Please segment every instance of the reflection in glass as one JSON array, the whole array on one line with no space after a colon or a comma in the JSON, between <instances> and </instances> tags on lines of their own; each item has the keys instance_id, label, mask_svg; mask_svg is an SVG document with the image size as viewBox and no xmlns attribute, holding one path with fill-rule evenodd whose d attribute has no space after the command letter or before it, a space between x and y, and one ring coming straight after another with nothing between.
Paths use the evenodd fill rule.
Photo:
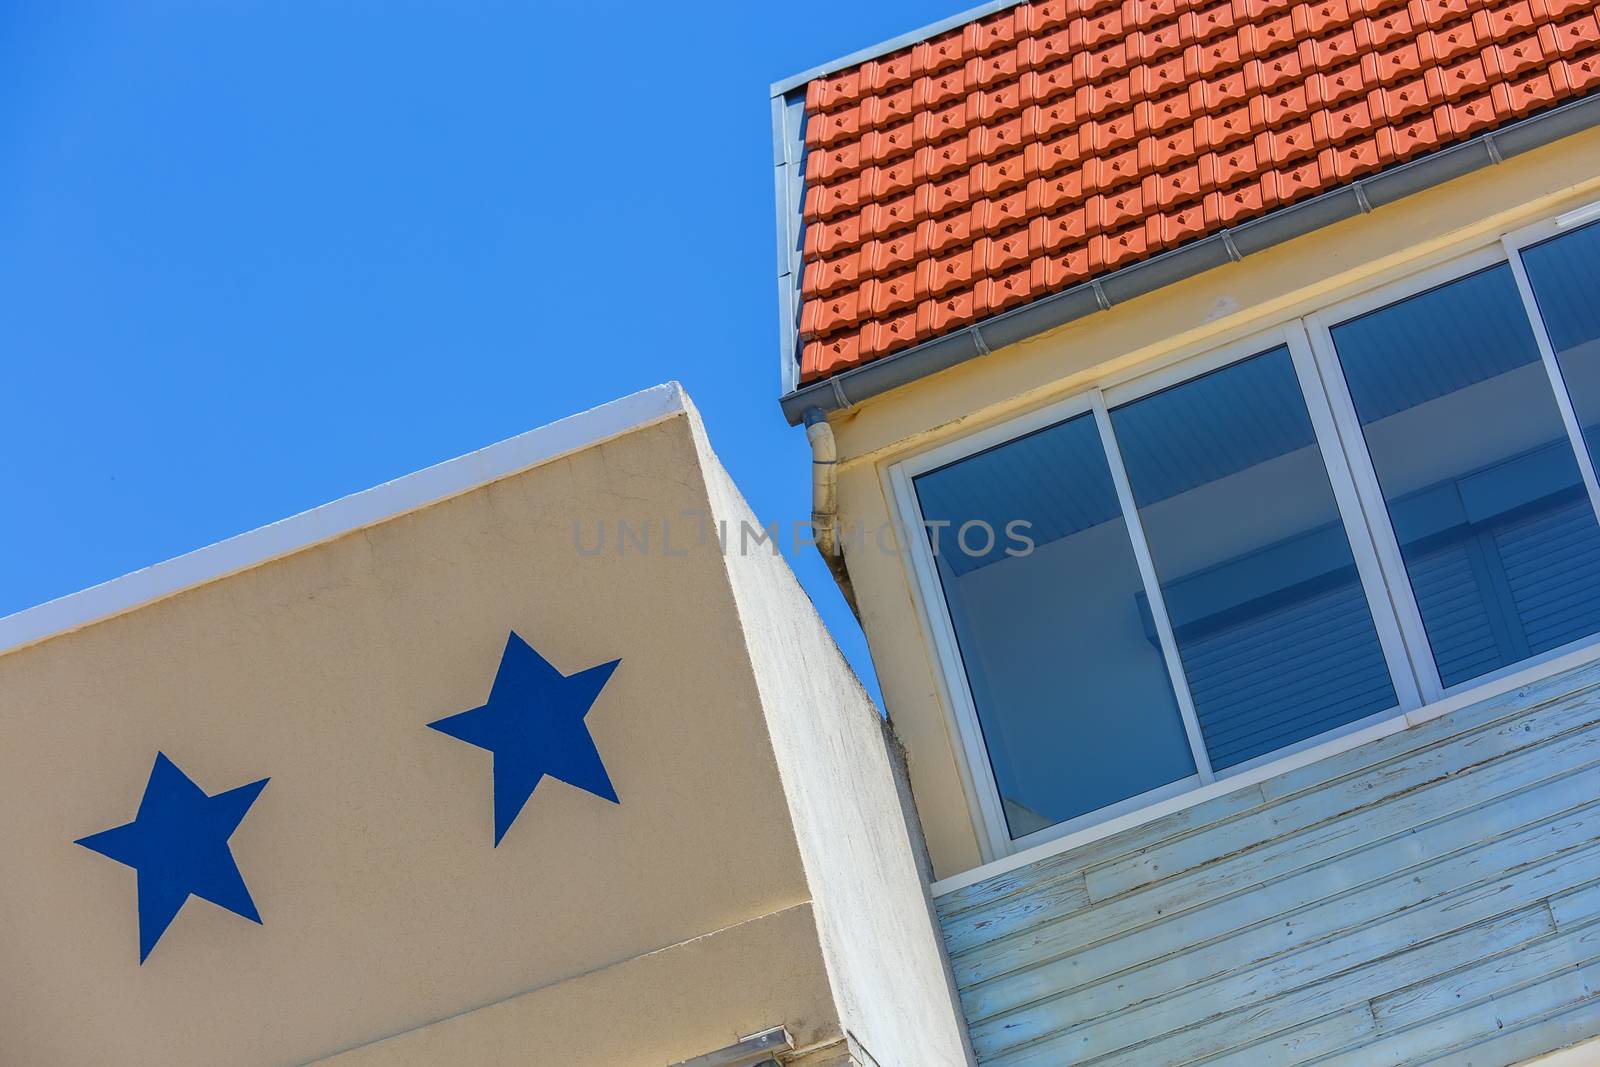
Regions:
<instances>
[{"instance_id":1,"label":"reflection in glass","mask_svg":"<svg viewBox=\"0 0 1600 1067\"><path fill-rule=\"evenodd\" d=\"M1387 709L1398 702L1288 350L1281 347L1125 405L1110 413L1213 768L1220 770Z\"/></svg>"},{"instance_id":2,"label":"reflection in glass","mask_svg":"<svg viewBox=\"0 0 1600 1067\"><path fill-rule=\"evenodd\" d=\"M1501 264L1334 327L1331 333L1381 487L1442 682L1448 687L1600 631L1600 532L1509 266Z\"/></svg>"},{"instance_id":3,"label":"reflection in glass","mask_svg":"<svg viewBox=\"0 0 1600 1067\"><path fill-rule=\"evenodd\" d=\"M1600 223L1595 223L1522 251L1524 265L1591 458L1600 456L1600 342Z\"/></svg>"},{"instance_id":4,"label":"reflection in glass","mask_svg":"<svg viewBox=\"0 0 1600 1067\"><path fill-rule=\"evenodd\" d=\"M1195 775L1195 767L1160 650L1150 639L1148 607L1095 422L1086 414L917 477L915 486L1011 834L1016 838Z\"/></svg>"}]
</instances>

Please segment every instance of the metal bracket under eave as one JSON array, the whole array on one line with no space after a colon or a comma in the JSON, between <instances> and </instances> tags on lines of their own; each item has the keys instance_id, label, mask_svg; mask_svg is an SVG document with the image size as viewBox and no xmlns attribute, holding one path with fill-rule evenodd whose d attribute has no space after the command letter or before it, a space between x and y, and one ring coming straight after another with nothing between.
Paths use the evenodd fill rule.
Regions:
<instances>
[{"instance_id":1,"label":"metal bracket under eave","mask_svg":"<svg viewBox=\"0 0 1600 1067\"><path fill-rule=\"evenodd\" d=\"M776 1053L794 1049L792 1039L784 1027L779 1026L741 1039L734 1044L719 1050L672 1064L667 1067L777 1067Z\"/></svg>"}]
</instances>

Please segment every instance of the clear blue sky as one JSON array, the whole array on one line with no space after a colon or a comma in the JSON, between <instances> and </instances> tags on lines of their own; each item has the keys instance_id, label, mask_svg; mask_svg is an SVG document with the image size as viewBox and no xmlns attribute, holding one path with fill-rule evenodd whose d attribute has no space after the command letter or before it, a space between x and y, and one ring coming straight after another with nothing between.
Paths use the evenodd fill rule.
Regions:
<instances>
[{"instance_id":1,"label":"clear blue sky","mask_svg":"<svg viewBox=\"0 0 1600 1067\"><path fill-rule=\"evenodd\" d=\"M387 480L659 381L680 379L700 406L717 449L761 517L786 520L808 514L809 466L804 436L778 413L769 83L963 9L968 4L833 0L805 4L399 3L9 3L0 9L0 615L19 610ZM844 648L873 689L865 644L821 564L808 549L792 561Z\"/></svg>"}]
</instances>

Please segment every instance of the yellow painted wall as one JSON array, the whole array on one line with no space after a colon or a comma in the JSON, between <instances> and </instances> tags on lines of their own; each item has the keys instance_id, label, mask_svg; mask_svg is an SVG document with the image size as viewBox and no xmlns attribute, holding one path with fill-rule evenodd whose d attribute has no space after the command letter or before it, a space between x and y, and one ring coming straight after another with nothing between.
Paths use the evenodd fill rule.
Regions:
<instances>
[{"instance_id":1,"label":"yellow painted wall","mask_svg":"<svg viewBox=\"0 0 1600 1067\"><path fill-rule=\"evenodd\" d=\"M1499 235L1600 197L1600 130L1590 130L1360 217L1351 219L894 390L829 417L839 443L841 519L847 532L860 522L868 532L892 521L884 472L899 460L1061 399L1139 368L1215 347L1453 255L1498 239ZM901 556L868 547L846 555L890 718L908 750L913 788L938 878L978 867L984 858L960 771L951 717L907 566Z\"/></svg>"}]
</instances>

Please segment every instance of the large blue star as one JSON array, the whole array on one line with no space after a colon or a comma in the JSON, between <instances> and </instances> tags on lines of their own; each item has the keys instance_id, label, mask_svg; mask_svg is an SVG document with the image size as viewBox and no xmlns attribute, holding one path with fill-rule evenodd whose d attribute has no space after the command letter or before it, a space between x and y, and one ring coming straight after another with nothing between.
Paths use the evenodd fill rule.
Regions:
<instances>
[{"instance_id":1,"label":"large blue star","mask_svg":"<svg viewBox=\"0 0 1600 1067\"><path fill-rule=\"evenodd\" d=\"M265 779L209 797L163 753L158 753L134 821L75 841L80 845L136 869L141 965L191 894L260 924L261 920L227 842L269 779Z\"/></svg>"},{"instance_id":2,"label":"large blue star","mask_svg":"<svg viewBox=\"0 0 1600 1067\"><path fill-rule=\"evenodd\" d=\"M584 718L620 661L614 660L565 677L515 632L510 634L486 705L429 723L430 728L493 753L494 840L497 847L540 781L546 774L615 803L619 801Z\"/></svg>"}]
</instances>

